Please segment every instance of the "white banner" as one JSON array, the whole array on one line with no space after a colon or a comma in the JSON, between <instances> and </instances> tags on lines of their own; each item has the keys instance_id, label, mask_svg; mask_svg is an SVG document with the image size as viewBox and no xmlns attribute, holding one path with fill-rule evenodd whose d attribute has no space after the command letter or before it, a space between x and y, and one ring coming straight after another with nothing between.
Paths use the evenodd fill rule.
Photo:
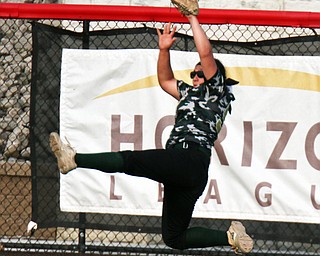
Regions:
<instances>
[{"instance_id":1,"label":"white banner","mask_svg":"<svg viewBox=\"0 0 320 256\"><path fill-rule=\"evenodd\" d=\"M228 116L212 154L208 184L202 196L197 202L194 217L319 223L320 219L320 57L263 56L228 55L215 54L225 64L230 77L240 81L240 85L234 86L235 98L232 114ZM156 64L159 50L64 50L62 60L61 84L60 131L62 138L67 137L78 153L86 153L123 150L160 148L164 146L170 132L177 102L159 87L156 75ZM62 211L149 215L161 215L162 201L162 185L148 179L133 177L123 174L108 174L93 170L79 168L61 177L60 203ZM190 82L189 73L198 61L198 53L171 51L172 66L177 78Z\"/></svg>"}]
</instances>

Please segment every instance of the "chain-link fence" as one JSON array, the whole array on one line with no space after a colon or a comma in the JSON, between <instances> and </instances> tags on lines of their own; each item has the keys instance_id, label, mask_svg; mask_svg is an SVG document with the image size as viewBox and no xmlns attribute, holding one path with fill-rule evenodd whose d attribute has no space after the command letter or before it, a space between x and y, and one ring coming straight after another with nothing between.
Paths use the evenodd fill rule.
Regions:
<instances>
[{"instance_id":1,"label":"chain-link fence","mask_svg":"<svg viewBox=\"0 0 320 256\"><path fill-rule=\"evenodd\" d=\"M59 176L54 158L49 149L48 142L49 132L59 129L59 111L60 73L62 48L89 49L104 49L157 48L157 37L156 28L162 28L164 24L156 22L92 21L46 20L35 21L20 19L0 19L0 26L0 158L0 180L1 186L0 229L1 243L5 251L41 251L122 254L183 254L202 255L210 253L220 255L234 255L230 249L221 247L181 251L173 250L165 246L161 239L160 230L160 219L156 217L83 213L62 213L59 208ZM259 55L287 55L320 56L320 29L222 24L217 25L205 24L203 26L212 43L214 52ZM244 221L248 231L254 238L256 243L253 254L266 255L320 255L320 225L312 224L281 223L250 221ZM180 38L173 50L194 51L195 47L188 24L177 24L176 37ZM194 219L191 223L221 230L227 230L230 220ZM31 235L26 233L27 225L31 219L38 223L38 229Z\"/></svg>"}]
</instances>

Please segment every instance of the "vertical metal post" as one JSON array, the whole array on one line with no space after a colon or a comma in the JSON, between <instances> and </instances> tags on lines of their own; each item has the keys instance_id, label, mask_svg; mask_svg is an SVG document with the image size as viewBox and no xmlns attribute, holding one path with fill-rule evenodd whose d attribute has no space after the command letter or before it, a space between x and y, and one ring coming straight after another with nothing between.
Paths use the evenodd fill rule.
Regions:
<instances>
[{"instance_id":1,"label":"vertical metal post","mask_svg":"<svg viewBox=\"0 0 320 256\"><path fill-rule=\"evenodd\" d=\"M79 243L79 253L85 253L86 249L85 242L86 229L85 228L86 218L86 214L84 213L79 213L79 235L78 239Z\"/></svg>"},{"instance_id":2,"label":"vertical metal post","mask_svg":"<svg viewBox=\"0 0 320 256\"><path fill-rule=\"evenodd\" d=\"M85 49L89 49L89 33L90 21L86 20L84 20L83 23L83 35L82 40L83 40L82 44L83 42L82 48Z\"/></svg>"},{"instance_id":3,"label":"vertical metal post","mask_svg":"<svg viewBox=\"0 0 320 256\"><path fill-rule=\"evenodd\" d=\"M79 235L78 239L79 243L79 253L85 253L86 249L86 243L85 239L86 233L86 214L84 213L79 213ZM84 20L83 23L83 29L82 44L82 48L85 49L89 49L89 33L90 21L86 20Z\"/></svg>"}]
</instances>

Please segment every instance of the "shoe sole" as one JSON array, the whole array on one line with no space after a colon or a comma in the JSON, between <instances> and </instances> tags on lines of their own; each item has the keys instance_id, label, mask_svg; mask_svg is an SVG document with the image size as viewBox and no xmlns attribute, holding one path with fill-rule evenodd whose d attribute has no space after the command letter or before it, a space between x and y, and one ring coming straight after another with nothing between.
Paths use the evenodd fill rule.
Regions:
<instances>
[{"instance_id":1,"label":"shoe sole","mask_svg":"<svg viewBox=\"0 0 320 256\"><path fill-rule=\"evenodd\" d=\"M237 246L238 251L239 249L241 253L249 253L253 248L253 241L251 237L247 234L245 228L242 224L242 223L237 221L233 221L231 224L233 231L236 235L234 239L235 239L235 243Z\"/></svg>"}]
</instances>

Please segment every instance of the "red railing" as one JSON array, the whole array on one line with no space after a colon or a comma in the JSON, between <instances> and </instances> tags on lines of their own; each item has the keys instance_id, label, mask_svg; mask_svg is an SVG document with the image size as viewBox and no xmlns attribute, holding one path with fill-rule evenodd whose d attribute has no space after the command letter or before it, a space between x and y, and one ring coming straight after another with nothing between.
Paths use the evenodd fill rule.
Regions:
<instances>
[{"instance_id":1,"label":"red railing","mask_svg":"<svg viewBox=\"0 0 320 256\"><path fill-rule=\"evenodd\" d=\"M157 7L135 6L92 5L66 4L30 4L0 3L0 18L35 19L59 19L82 20L98 20L145 21L173 22L184 23L188 21L173 7ZM240 10L235 10L213 9L201 8L199 16L200 23L215 24L233 24L256 25L284 26L295 27L320 28L320 12L302 12L280 11Z\"/></svg>"}]
</instances>

